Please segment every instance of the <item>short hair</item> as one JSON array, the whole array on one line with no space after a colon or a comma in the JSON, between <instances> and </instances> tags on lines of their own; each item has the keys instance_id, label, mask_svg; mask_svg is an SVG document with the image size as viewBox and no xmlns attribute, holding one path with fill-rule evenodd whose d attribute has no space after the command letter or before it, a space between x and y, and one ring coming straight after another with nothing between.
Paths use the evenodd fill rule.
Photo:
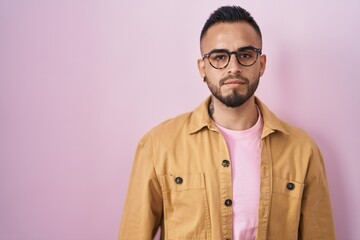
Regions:
<instances>
[{"instance_id":1,"label":"short hair","mask_svg":"<svg viewBox=\"0 0 360 240\"><path fill-rule=\"evenodd\" d=\"M262 35L259 26L249 12L243 8L239 6L222 6L213 12L208 19L203 27L202 32L201 30L200 41L201 41L208 30L209 28L217 23L221 22L222 23L227 23L227 22L231 23L235 22L244 21L248 23L252 26L259 36L261 41L262 39Z\"/></svg>"}]
</instances>

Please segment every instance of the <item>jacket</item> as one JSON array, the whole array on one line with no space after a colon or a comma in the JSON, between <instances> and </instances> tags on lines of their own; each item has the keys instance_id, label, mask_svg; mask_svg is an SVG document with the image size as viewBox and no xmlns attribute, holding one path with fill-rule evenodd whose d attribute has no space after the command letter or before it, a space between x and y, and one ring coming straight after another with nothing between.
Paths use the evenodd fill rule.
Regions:
<instances>
[{"instance_id":1,"label":"jacket","mask_svg":"<svg viewBox=\"0 0 360 240\"><path fill-rule=\"evenodd\" d=\"M186 113L162 123L147 133L140 141L136 152L119 234L119 240L151 240L159 227L161 225L161 240L232 240L232 186L231 163L225 140L208 114L209 97L192 112ZM257 240L294 240L299 239L312 240L323 239L330 240L335 238L331 207L324 163L318 147L304 131L290 125L277 118L259 99L255 98L263 119L263 127L261 139L260 189Z\"/></svg>"}]
</instances>

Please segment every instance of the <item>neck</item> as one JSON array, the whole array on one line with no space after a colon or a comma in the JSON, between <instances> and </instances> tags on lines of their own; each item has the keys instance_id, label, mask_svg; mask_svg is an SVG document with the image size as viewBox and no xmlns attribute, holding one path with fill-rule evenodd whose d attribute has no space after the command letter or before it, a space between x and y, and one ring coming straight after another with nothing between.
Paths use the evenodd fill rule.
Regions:
<instances>
[{"instance_id":1,"label":"neck","mask_svg":"<svg viewBox=\"0 0 360 240\"><path fill-rule=\"evenodd\" d=\"M250 97L245 103L238 107L232 108L227 106L222 103L216 98L213 95L209 106L209 112L212 118L216 123L225 128L232 130L237 130L239 131L248 129L255 125L258 118L258 111L256 107L255 100L254 96Z\"/></svg>"}]
</instances>

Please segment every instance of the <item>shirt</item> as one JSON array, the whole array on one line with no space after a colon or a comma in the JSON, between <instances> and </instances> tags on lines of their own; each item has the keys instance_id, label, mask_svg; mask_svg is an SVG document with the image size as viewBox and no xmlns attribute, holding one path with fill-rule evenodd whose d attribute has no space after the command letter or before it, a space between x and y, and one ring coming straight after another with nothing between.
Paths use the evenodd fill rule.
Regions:
<instances>
[{"instance_id":1,"label":"shirt","mask_svg":"<svg viewBox=\"0 0 360 240\"><path fill-rule=\"evenodd\" d=\"M155 234L157 229L161 225L161 240L168 240L232 240L232 167L229 161L230 156L224 138L209 116L208 109L210 97L192 112L186 113L165 122L149 131L140 141L135 156L119 234L119 240L151 240ZM305 132L286 123L277 118L257 97L256 102L262 115L264 124L261 136L260 191L259 199L257 240L290 240L301 239L312 240L323 239L330 240L335 238L330 200L323 159L317 146Z\"/></svg>"},{"instance_id":2,"label":"shirt","mask_svg":"<svg viewBox=\"0 0 360 240\"><path fill-rule=\"evenodd\" d=\"M233 233L232 235L234 240L254 240L256 236L258 218L257 214L259 202L260 182L260 173L261 133L263 124L260 110L257 122L250 128L242 131L230 130L223 127L214 122L224 137L229 150L232 169L233 199L232 203L233 215Z\"/></svg>"}]
</instances>

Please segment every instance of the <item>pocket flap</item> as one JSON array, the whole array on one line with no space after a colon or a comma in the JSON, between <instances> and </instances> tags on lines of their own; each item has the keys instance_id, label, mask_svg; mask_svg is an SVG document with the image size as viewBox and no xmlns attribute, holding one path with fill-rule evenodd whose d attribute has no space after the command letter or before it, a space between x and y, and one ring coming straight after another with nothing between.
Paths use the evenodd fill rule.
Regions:
<instances>
[{"instance_id":1,"label":"pocket flap","mask_svg":"<svg viewBox=\"0 0 360 240\"><path fill-rule=\"evenodd\" d=\"M301 198L303 193L304 185L305 184L301 183L286 179L274 177L274 179L273 192L276 193L287 195L290 197L295 198Z\"/></svg>"},{"instance_id":2,"label":"pocket flap","mask_svg":"<svg viewBox=\"0 0 360 240\"><path fill-rule=\"evenodd\" d=\"M195 173L193 174L183 174L173 175L173 174L161 176L162 182L163 191L173 190L178 191L182 191L194 189L204 189L205 187L205 178L204 173Z\"/></svg>"}]
</instances>

